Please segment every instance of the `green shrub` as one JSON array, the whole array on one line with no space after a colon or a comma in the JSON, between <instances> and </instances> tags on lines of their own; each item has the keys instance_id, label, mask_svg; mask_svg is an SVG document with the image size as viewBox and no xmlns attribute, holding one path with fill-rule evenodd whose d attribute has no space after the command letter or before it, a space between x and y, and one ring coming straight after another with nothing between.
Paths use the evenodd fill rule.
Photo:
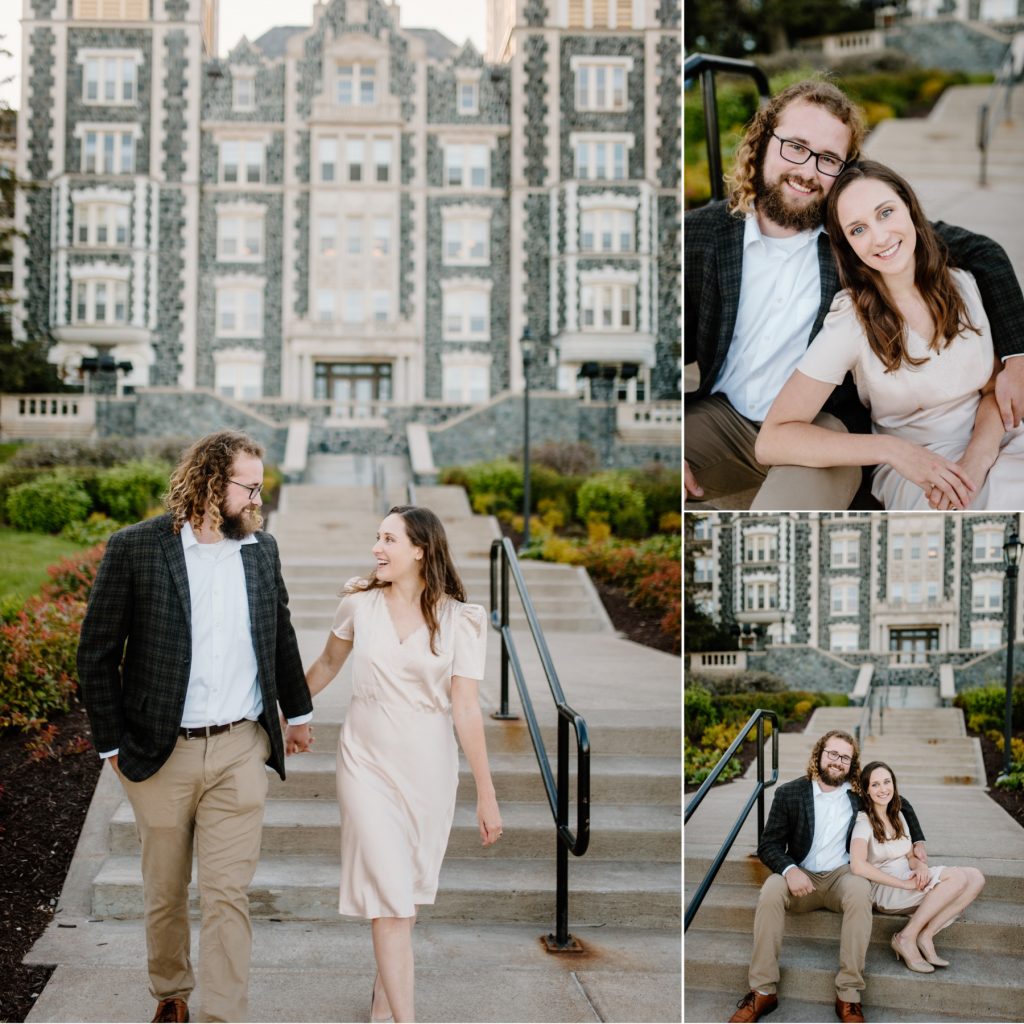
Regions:
<instances>
[{"instance_id":1,"label":"green shrub","mask_svg":"<svg viewBox=\"0 0 1024 1024\"><path fill-rule=\"evenodd\" d=\"M714 748L704 749L692 744L687 738L684 742L684 776L687 784L698 785L704 782L714 769L721 758L722 751ZM718 782L725 782L739 775L742 769L738 760L735 755L724 767L718 778Z\"/></svg>"},{"instance_id":2,"label":"green shrub","mask_svg":"<svg viewBox=\"0 0 1024 1024\"><path fill-rule=\"evenodd\" d=\"M508 460L495 460L490 462L476 463L462 468L471 505L478 514L494 514L504 508L514 512L522 510L523 486L522 467Z\"/></svg>"},{"instance_id":3,"label":"green shrub","mask_svg":"<svg viewBox=\"0 0 1024 1024\"><path fill-rule=\"evenodd\" d=\"M99 512L93 512L85 521L75 522L64 527L61 531L60 536L84 547L88 547L105 542L111 534L125 525Z\"/></svg>"},{"instance_id":4,"label":"green shrub","mask_svg":"<svg viewBox=\"0 0 1024 1024\"><path fill-rule=\"evenodd\" d=\"M646 533L646 514L643 494L633 487L630 475L623 471L606 471L589 478L580 486L577 497L577 509L580 520L585 523L592 520L609 523L619 535L629 537L640 537Z\"/></svg>"},{"instance_id":5,"label":"green shrub","mask_svg":"<svg viewBox=\"0 0 1024 1024\"><path fill-rule=\"evenodd\" d=\"M647 532L653 532L659 528L659 523L662 517L671 514L679 515L682 508L682 476L678 470L670 470L665 465L654 464L639 470L631 470L630 474L634 487L643 495L645 512L647 519Z\"/></svg>"},{"instance_id":6,"label":"green shrub","mask_svg":"<svg viewBox=\"0 0 1024 1024\"><path fill-rule=\"evenodd\" d=\"M0 466L0 522L10 523L7 513L7 500L10 494L15 488L49 474L49 470L36 467L21 467L8 464Z\"/></svg>"},{"instance_id":7,"label":"green shrub","mask_svg":"<svg viewBox=\"0 0 1024 1024\"><path fill-rule=\"evenodd\" d=\"M56 472L15 487L7 496L7 515L12 525L21 530L43 533L56 533L69 523L84 519L91 508L91 499L81 482L68 473Z\"/></svg>"},{"instance_id":8,"label":"green shrub","mask_svg":"<svg viewBox=\"0 0 1024 1024\"><path fill-rule=\"evenodd\" d=\"M1005 718L1006 685L993 685L969 689L958 694L954 701L954 706L962 708L968 721L968 727L982 732L989 728L1002 728ZM1024 729L1024 680L1019 676L1014 679L1012 698L1012 729L1017 730ZM971 725L972 717L979 725Z\"/></svg>"},{"instance_id":9,"label":"green shrub","mask_svg":"<svg viewBox=\"0 0 1024 1024\"><path fill-rule=\"evenodd\" d=\"M684 726L686 734L693 742L699 742L707 729L719 721L719 715L710 693L699 685L687 684L684 693Z\"/></svg>"},{"instance_id":10,"label":"green shrub","mask_svg":"<svg viewBox=\"0 0 1024 1024\"><path fill-rule=\"evenodd\" d=\"M121 438L110 438L97 441L64 440L40 442L26 445L12 457L9 464L25 467L78 467L85 466L108 467L132 460L137 460L143 457L143 447L140 442Z\"/></svg>"},{"instance_id":11,"label":"green shrub","mask_svg":"<svg viewBox=\"0 0 1024 1024\"><path fill-rule=\"evenodd\" d=\"M0 626L0 664L4 665L0 679L0 729L15 728L27 731L40 727L51 714L66 712L77 686L76 655L79 636L86 604L69 596L54 600L43 597L31 598L12 620Z\"/></svg>"},{"instance_id":12,"label":"green shrub","mask_svg":"<svg viewBox=\"0 0 1024 1024\"><path fill-rule=\"evenodd\" d=\"M829 705L828 699L821 694L802 691L785 691L780 693L776 692L745 692L726 695L715 698L715 705L722 721L744 723L758 708L773 711L778 715L780 728L784 727L788 721L799 718L794 711L798 704L808 704L811 709Z\"/></svg>"},{"instance_id":13,"label":"green shrub","mask_svg":"<svg viewBox=\"0 0 1024 1024\"><path fill-rule=\"evenodd\" d=\"M573 517L575 506L575 491L579 485L572 486L575 478L562 476L548 465L531 466L531 511L540 511L541 502L550 503L562 513L563 522L569 522Z\"/></svg>"},{"instance_id":14,"label":"green shrub","mask_svg":"<svg viewBox=\"0 0 1024 1024\"><path fill-rule=\"evenodd\" d=\"M150 461L135 461L105 469L100 473L97 485L100 507L108 512L112 518L124 522L135 522L144 518L149 510L160 501L161 496L167 489L170 469L167 465Z\"/></svg>"},{"instance_id":15,"label":"green shrub","mask_svg":"<svg viewBox=\"0 0 1024 1024\"><path fill-rule=\"evenodd\" d=\"M723 696L741 693L779 693L785 691L787 686L786 681L780 676L761 670L739 670L734 672L692 673L690 679L697 682L714 696Z\"/></svg>"}]
</instances>

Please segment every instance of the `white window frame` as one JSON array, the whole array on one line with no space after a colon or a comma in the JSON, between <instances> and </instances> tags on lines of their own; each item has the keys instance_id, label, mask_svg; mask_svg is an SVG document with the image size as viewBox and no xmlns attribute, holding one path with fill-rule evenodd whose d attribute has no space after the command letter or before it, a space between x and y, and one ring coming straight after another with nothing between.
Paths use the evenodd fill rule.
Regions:
<instances>
[{"instance_id":1,"label":"white window frame","mask_svg":"<svg viewBox=\"0 0 1024 1024\"><path fill-rule=\"evenodd\" d=\"M263 397L263 373L265 361L264 353L252 349L238 347L216 351L213 355L215 366L215 390L217 394L237 401L249 401Z\"/></svg>"},{"instance_id":2,"label":"white window frame","mask_svg":"<svg viewBox=\"0 0 1024 1024\"><path fill-rule=\"evenodd\" d=\"M360 215L347 214L345 218L344 239L344 255L349 256L358 256L362 254L365 248L364 236L365 230L365 218Z\"/></svg>"},{"instance_id":3,"label":"white window frame","mask_svg":"<svg viewBox=\"0 0 1024 1024\"><path fill-rule=\"evenodd\" d=\"M343 292L342 315L342 321L347 324L357 324L365 322L365 295L361 289L347 289Z\"/></svg>"},{"instance_id":4,"label":"white window frame","mask_svg":"<svg viewBox=\"0 0 1024 1024\"><path fill-rule=\"evenodd\" d=\"M131 21L146 21L151 17L150 0L74 0L75 19L90 20Z\"/></svg>"},{"instance_id":5,"label":"white window frame","mask_svg":"<svg viewBox=\"0 0 1024 1024\"><path fill-rule=\"evenodd\" d=\"M485 266L490 264L490 234L491 210L483 207L445 206L442 210L442 264L448 266Z\"/></svg>"},{"instance_id":6,"label":"white window frame","mask_svg":"<svg viewBox=\"0 0 1024 1024\"><path fill-rule=\"evenodd\" d=\"M73 200L74 216L72 247L79 248L124 249L131 247L131 202L130 197L116 198L92 196ZM123 228L123 239L118 239L118 234ZM106 234L106 238L100 239L101 231ZM85 240L80 236L85 228Z\"/></svg>"},{"instance_id":7,"label":"white window frame","mask_svg":"<svg viewBox=\"0 0 1024 1024\"><path fill-rule=\"evenodd\" d=\"M391 291L387 289L375 288L370 291L370 310L373 322L380 324L391 322L392 317L392 300Z\"/></svg>"},{"instance_id":8,"label":"white window frame","mask_svg":"<svg viewBox=\"0 0 1024 1024\"><path fill-rule=\"evenodd\" d=\"M98 269L93 276L75 276L72 280L72 323L78 325L127 325L130 321L128 276L113 277L108 269L106 273ZM119 305L123 311L121 316L116 315Z\"/></svg>"},{"instance_id":9,"label":"white window frame","mask_svg":"<svg viewBox=\"0 0 1024 1024\"><path fill-rule=\"evenodd\" d=\"M456 69L456 116L469 117L479 115L479 102L480 92L479 85L481 74L480 69Z\"/></svg>"},{"instance_id":10,"label":"white window frame","mask_svg":"<svg viewBox=\"0 0 1024 1024\"><path fill-rule=\"evenodd\" d=\"M333 184L339 181L339 166L338 162L339 150L339 140L337 136L326 135L317 137L316 144L316 157L317 177L320 182L326 184Z\"/></svg>"},{"instance_id":11,"label":"white window frame","mask_svg":"<svg viewBox=\"0 0 1024 1024\"><path fill-rule=\"evenodd\" d=\"M335 213L321 213L316 216L316 238L315 243L317 256L322 259L335 259L339 253L338 218Z\"/></svg>"},{"instance_id":12,"label":"white window frame","mask_svg":"<svg viewBox=\"0 0 1024 1024\"><path fill-rule=\"evenodd\" d=\"M830 568L855 568L860 566L860 534L832 534L830 538Z\"/></svg>"},{"instance_id":13,"label":"white window frame","mask_svg":"<svg viewBox=\"0 0 1024 1024\"><path fill-rule=\"evenodd\" d=\"M695 540L712 540L712 524L711 519L707 516L694 516L694 527L693 536Z\"/></svg>"},{"instance_id":14,"label":"white window frame","mask_svg":"<svg viewBox=\"0 0 1024 1024\"><path fill-rule=\"evenodd\" d=\"M264 330L264 299L265 279L238 277L216 279L215 284L216 293L215 314L215 336L219 338L262 338ZM233 322L226 322L229 314Z\"/></svg>"},{"instance_id":15,"label":"white window frame","mask_svg":"<svg viewBox=\"0 0 1024 1024\"><path fill-rule=\"evenodd\" d=\"M971 608L973 612L990 611L1001 611L1003 607L1003 576L987 574L972 577Z\"/></svg>"},{"instance_id":16,"label":"white window frame","mask_svg":"<svg viewBox=\"0 0 1024 1024\"><path fill-rule=\"evenodd\" d=\"M321 323L334 323L337 313L337 295L334 289L322 288L315 291L315 319Z\"/></svg>"},{"instance_id":17,"label":"white window frame","mask_svg":"<svg viewBox=\"0 0 1024 1024\"><path fill-rule=\"evenodd\" d=\"M339 61L335 62L334 81L334 101L336 105L344 107L366 107L376 105L380 77L377 60ZM350 93L347 99L343 98L343 85L346 81L350 89ZM367 83L370 87L370 97L365 96L364 87Z\"/></svg>"},{"instance_id":18,"label":"white window frame","mask_svg":"<svg viewBox=\"0 0 1024 1024\"><path fill-rule=\"evenodd\" d=\"M470 351L454 351L442 353L442 401L458 404L480 404L489 400L491 396L490 371L492 360L490 354Z\"/></svg>"},{"instance_id":19,"label":"white window frame","mask_svg":"<svg viewBox=\"0 0 1024 1024\"><path fill-rule=\"evenodd\" d=\"M779 590L778 581L773 579L748 578L744 580L743 599L744 611L776 610L779 606Z\"/></svg>"},{"instance_id":20,"label":"white window frame","mask_svg":"<svg viewBox=\"0 0 1024 1024\"><path fill-rule=\"evenodd\" d=\"M265 225L266 207L252 205L216 204L217 224L217 262L258 263L264 261L266 252ZM246 246L255 238L257 243L254 252L245 252ZM227 229L233 222L237 224L237 235L232 237Z\"/></svg>"},{"instance_id":21,"label":"white window frame","mask_svg":"<svg viewBox=\"0 0 1024 1024\"><path fill-rule=\"evenodd\" d=\"M369 219L370 224L369 255L375 259L383 259L389 257L393 252L394 226L390 216L374 216Z\"/></svg>"},{"instance_id":22,"label":"white window frame","mask_svg":"<svg viewBox=\"0 0 1024 1024\"><path fill-rule=\"evenodd\" d=\"M372 175L364 174L364 179L375 184L387 184L392 181L395 158L395 139L389 136L373 136L368 147L368 155L371 162ZM386 160L382 161L379 158L386 146ZM380 174L383 168L384 174Z\"/></svg>"},{"instance_id":23,"label":"white window frame","mask_svg":"<svg viewBox=\"0 0 1024 1024\"><path fill-rule=\"evenodd\" d=\"M843 579L830 582L829 606L831 615L836 616L859 615L859 582L852 579Z\"/></svg>"},{"instance_id":24,"label":"white window frame","mask_svg":"<svg viewBox=\"0 0 1024 1024\"><path fill-rule=\"evenodd\" d=\"M778 539L777 534L769 531L760 531L756 530L743 534L743 562L755 562L776 561L778 557Z\"/></svg>"},{"instance_id":25,"label":"white window frame","mask_svg":"<svg viewBox=\"0 0 1024 1024\"><path fill-rule=\"evenodd\" d=\"M830 631L830 651L847 653L859 650L859 628L855 626L846 624L832 627Z\"/></svg>"},{"instance_id":26,"label":"white window frame","mask_svg":"<svg viewBox=\"0 0 1024 1024\"><path fill-rule=\"evenodd\" d=\"M267 175L266 161L267 149L267 139L248 136L225 136L218 139L218 183L237 186L241 188L265 183ZM225 159L227 154L226 150L227 146L238 146L238 164L231 164ZM236 169L236 177L232 180L227 177L227 169L233 165ZM258 167L258 176L255 180L250 177L250 172L253 167ZM258 152L259 159L258 164L253 161L253 156Z\"/></svg>"},{"instance_id":27,"label":"white window frame","mask_svg":"<svg viewBox=\"0 0 1024 1024\"><path fill-rule=\"evenodd\" d=\"M232 112L246 113L255 111L257 107L256 83L257 75L256 68L251 66L232 66L231 70L232 84Z\"/></svg>"},{"instance_id":28,"label":"white window frame","mask_svg":"<svg viewBox=\"0 0 1024 1024\"><path fill-rule=\"evenodd\" d=\"M451 188L459 188L465 190L481 190L490 188L491 174L491 147L485 142L448 140L442 142L444 169L444 186ZM482 164L477 160L482 155Z\"/></svg>"},{"instance_id":29,"label":"white window frame","mask_svg":"<svg viewBox=\"0 0 1024 1024\"><path fill-rule=\"evenodd\" d=\"M580 297L580 329L582 333L633 333L636 329L636 282L605 278L581 278ZM624 317L628 313L628 322L624 322Z\"/></svg>"},{"instance_id":30,"label":"white window frame","mask_svg":"<svg viewBox=\"0 0 1024 1024\"><path fill-rule=\"evenodd\" d=\"M490 300L491 282L480 279L465 278L442 280L442 338L447 341L490 341Z\"/></svg>"},{"instance_id":31,"label":"white window frame","mask_svg":"<svg viewBox=\"0 0 1024 1024\"><path fill-rule=\"evenodd\" d=\"M634 144L634 136L622 133L575 133L569 133L574 162L574 178L580 181L622 181L629 180L629 164L630 152ZM622 146L621 152L616 148Z\"/></svg>"},{"instance_id":32,"label":"white window frame","mask_svg":"<svg viewBox=\"0 0 1024 1024\"><path fill-rule=\"evenodd\" d=\"M140 50L85 49L78 52L77 61L82 67L82 87L81 100L85 106L131 106L138 102L138 87L139 69L144 58ZM113 83L113 95L108 95L107 86ZM95 95L90 97L90 87L95 84ZM94 78L91 73L94 68L96 73Z\"/></svg>"},{"instance_id":33,"label":"white window frame","mask_svg":"<svg viewBox=\"0 0 1024 1024\"><path fill-rule=\"evenodd\" d=\"M1005 541L1005 528L994 524L981 527L975 527L972 538L972 561L976 563L1001 563L1003 559L1003 545ZM978 540L982 537L988 538L992 541L991 548L986 541L985 551L980 558L978 553L979 547Z\"/></svg>"},{"instance_id":34,"label":"white window frame","mask_svg":"<svg viewBox=\"0 0 1024 1024\"><path fill-rule=\"evenodd\" d=\"M81 173L91 175L109 175L113 176L134 175L136 170L137 144L142 130L138 124L89 124L81 123L75 127L75 137L80 140L81 158L80 163Z\"/></svg>"},{"instance_id":35,"label":"white window frame","mask_svg":"<svg viewBox=\"0 0 1024 1024\"><path fill-rule=\"evenodd\" d=\"M970 643L971 649L980 650L988 650L997 648L1003 645L1002 624L989 621L971 622L971 638ZM979 643L979 634L982 634L981 641Z\"/></svg>"},{"instance_id":36,"label":"white window frame","mask_svg":"<svg viewBox=\"0 0 1024 1024\"><path fill-rule=\"evenodd\" d=\"M632 253L636 251L636 217L635 210L621 207L601 207L581 210L580 219L580 251L584 253ZM625 245L623 235L629 235Z\"/></svg>"},{"instance_id":37,"label":"white window frame","mask_svg":"<svg viewBox=\"0 0 1024 1024\"><path fill-rule=\"evenodd\" d=\"M715 559L711 556L696 556L694 560L694 570L693 581L696 583L710 583L714 581Z\"/></svg>"},{"instance_id":38,"label":"white window frame","mask_svg":"<svg viewBox=\"0 0 1024 1024\"><path fill-rule=\"evenodd\" d=\"M576 111L607 112L626 112L629 106L628 83L629 74L633 69L633 59L628 57L618 58L611 56L573 56L570 61L570 69L574 77L574 102ZM617 94L615 81L621 77L621 91Z\"/></svg>"}]
</instances>

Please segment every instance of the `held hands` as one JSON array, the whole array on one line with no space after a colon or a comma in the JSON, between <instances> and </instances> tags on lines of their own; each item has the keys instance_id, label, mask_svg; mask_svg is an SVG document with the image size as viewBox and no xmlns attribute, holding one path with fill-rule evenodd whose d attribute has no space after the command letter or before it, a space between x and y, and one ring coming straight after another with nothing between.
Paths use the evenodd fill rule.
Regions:
<instances>
[{"instance_id":1,"label":"held hands","mask_svg":"<svg viewBox=\"0 0 1024 1024\"><path fill-rule=\"evenodd\" d=\"M1019 425L1024 415L1024 356L1016 356L1006 360L1001 371L995 377L995 397L1004 428L1007 432Z\"/></svg>"},{"instance_id":2,"label":"held hands","mask_svg":"<svg viewBox=\"0 0 1024 1024\"><path fill-rule=\"evenodd\" d=\"M285 725L285 752L287 756L298 753L307 752L311 749L314 741L313 736L313 731L311 723L307 723L300 725Z\"/></svg>"},{"instance_id":3,"label":"held hands","mask_svg":"<svg viewBox=\"0 0 1024 1024\"><path fill-rule=\"evenodd\" d=\"M930 874L927 867L918 867L912 871L910 880L913 884L909 888L920 890L926 889L930 882Z\"/></svg>"},{"instance_id":4,"label":"held hands","mask_svg":"<svg viewBox=\"0 0 1024 1024\"><path fill-rule=\"evenodd\" d=\"M968 449L957 463L972 482L976 482L979 487L983 485L998 453L998 449L989 456ZM929 504L933 509L945 511L958 506L953 505L948 495L937 487L933 487L927 495ZM972 494L968 502L960 507L967 508L976 495Z\"/></svg>"},{"instance_id":5,"label":"held hands","mask_svg":"<svg viewBox=\"0 0 1024 1024\"><path fill-rule=\"evenodd\" d=\"M938 496L940 500L948 500L947 508L963 509L971 502L977 489L974 478L960 465L921 446L891 435L888 440L892 446L890 454L886 460L900 475L921 488L934 506L933 498Z\"/></svg>"},{"instance_id":6,"label":"held hands","mask_svg":"<svg viewBox=\"0 0 1024 1024\"><path fill-rule=\"evenodd\" d=\"M815 887L806 873L802 871L799 867L795 867L787 872L784 876L790 891L793 896L805 896L815 891Z\"/></svg>"},{"instance_id":7,"label":"held hands","mask_svg":"<svg viewBox=\"0 0 1024 1024\"><path fill-rule=\"evenodd\" d=\"M503 834L501 818L495 795L479 796L477 803L477 814L478 824L483 846L486 847L494 844Z\"/></svg>"}]
</instances>

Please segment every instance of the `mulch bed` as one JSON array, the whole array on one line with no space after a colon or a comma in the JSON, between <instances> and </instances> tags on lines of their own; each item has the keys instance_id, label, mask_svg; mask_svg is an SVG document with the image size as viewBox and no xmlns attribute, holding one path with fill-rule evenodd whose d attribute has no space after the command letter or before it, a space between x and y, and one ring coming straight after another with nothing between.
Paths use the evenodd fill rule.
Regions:
<instances>
[{"instance_id":1,"label":"mulch bed","mask_svg":"<svg viewBox=\"0 0 1024 1024\"><path fill-rule=\"evenodd\" d=\"M996 788L994 783L1003 770L1004 754L998 749L993 741L983 734L969 731L969 735L977 737L980 741L989 791L988 795L1014 818L1020 825L1024 826L1024 791ZM1018 731L1017 738L1022 735Z\"/></svg>"},{"instance_id":2,"label":"mulch bed","mask_svg":"<svg viewBox=\"0 0 1024 1024\"><path fill-rule=\"evenodd\" d=\"M66 715L53 721L58 731L51 744L54 754L37 760L26 746L33 738L11 730L0 737L0 947L0 1021L24 1021L53 971L51 966L24 966L21 961L52 919L102 765L91 744L91 734L84 710L77 705Z\"/></svg>"}]
</instances>

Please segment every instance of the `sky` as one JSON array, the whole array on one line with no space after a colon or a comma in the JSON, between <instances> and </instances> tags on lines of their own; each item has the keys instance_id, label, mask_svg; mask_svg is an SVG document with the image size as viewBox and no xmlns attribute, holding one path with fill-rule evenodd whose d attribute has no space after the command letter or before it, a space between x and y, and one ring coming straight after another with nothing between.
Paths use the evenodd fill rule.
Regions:
<instances>
[{"instance_id":1,"label":"sky","mask_svg":"<svg viewBox=\"0 0 1024 1024\"><path fill-rule=\"evenodd\" d=\"M282 24L311 24L313 0L298 0L286 6L279 0L220 0L219 48L221 55L226 54L244 34L252 41L272 26ZM443 4L436 0L400 0L400 20L404 27L435 28L460 45L468 38L483 53L486 41L486 0L446 0ZM14 77L13 81L0 84L0 99L15 108L19 106L21 89L20 76L21 27L19 22L22 0L0 0L0 32L3 47L13 53L15 57L0 57L0 78ZM293 14L281 14L283 9Z\"/></svg>"}]
</instances>

